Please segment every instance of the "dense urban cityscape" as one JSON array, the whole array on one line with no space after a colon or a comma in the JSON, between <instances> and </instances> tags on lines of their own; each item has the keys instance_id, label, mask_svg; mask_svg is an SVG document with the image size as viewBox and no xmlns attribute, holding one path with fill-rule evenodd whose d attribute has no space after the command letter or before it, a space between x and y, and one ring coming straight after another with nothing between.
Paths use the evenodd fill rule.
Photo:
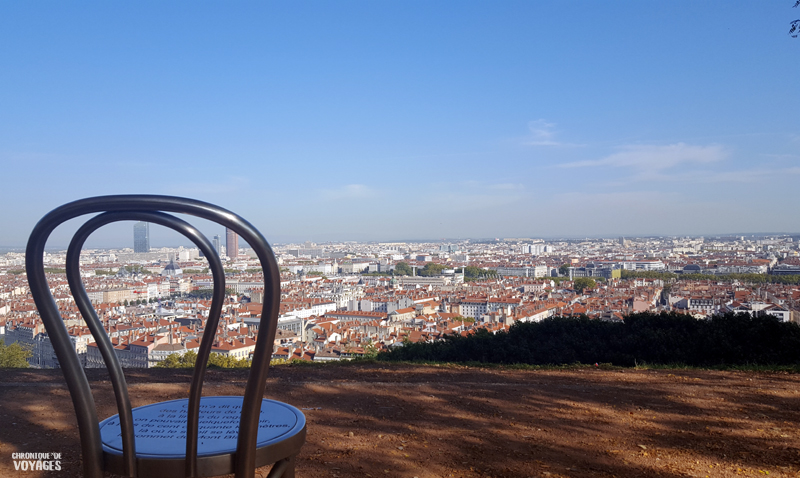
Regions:
<instances>
[{"instance_id":1,"label":"dense urban cityscape","mask_svg":"<svg viewBox=\"0 0 800 478\"><path fill-rule=\"evenodd\" d=\"M719 313L769 314L783 321L798 321L800 288L793 276L800 277L800 261L797 238L787 234L750 236L617 238L574 240L546 240L531 238L498 238L491 240L360 243L356 242L283 244L273 246L281 271L281 296L279 326L272 359L328 361L367 356L409 343L437 341L449 334L469 335L483 328L493 333L506 330L518 322L537 322L557 315L619 322L630 313L667 311L690 315L700 320ZM255 347L264 293L261 266L250 249L239 245L237 234L228 230L211 241L224 263L226 296L218 330L206 331L213 281L207 261L196 247L150 248L149 224L140 222L133 225L133 248L83 250L81 257L81 275L87 292L125 367L144 368L196 351L205 333L215 334L212 352L237 361L249 359ZM0 257L0 336L7 345L18 343L30 350L29 365L40 368L58 367L58 362L32 299L24 272L24 252L9 252ZM65 250L44 253L49 283L77 352L86 368L104 367L104 361L73 300L65 275Z\"/></svg>"}]
</instances>

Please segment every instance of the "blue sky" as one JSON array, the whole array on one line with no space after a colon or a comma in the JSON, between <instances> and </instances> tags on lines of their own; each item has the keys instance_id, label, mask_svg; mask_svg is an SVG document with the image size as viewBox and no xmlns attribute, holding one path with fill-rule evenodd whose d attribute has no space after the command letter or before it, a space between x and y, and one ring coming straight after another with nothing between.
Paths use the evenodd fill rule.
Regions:
<instances>
[{"instance_id":1,"label":"blue sky","mask_svg":"<svg viewBox=\"0 0 800 478\"><path fill-rule=\"evenodd\" d=\"M180 195L213 202L247 217L272 242L462 237L715 234L734 232L800 231L798 184L800 177L800 40L787 36L790 21L800 16L792 1L451 2L439 1L287 2L0 2L0 225L0 245L23 245L34 223L52 207L86 196L135 193ZM87 244L98 246L131 246L130 223L99 230ZM178 243L170 234L152 230L154 246ZM54 236L53 245L66 244L66 228Z\"/></svg>"}]
</instances>

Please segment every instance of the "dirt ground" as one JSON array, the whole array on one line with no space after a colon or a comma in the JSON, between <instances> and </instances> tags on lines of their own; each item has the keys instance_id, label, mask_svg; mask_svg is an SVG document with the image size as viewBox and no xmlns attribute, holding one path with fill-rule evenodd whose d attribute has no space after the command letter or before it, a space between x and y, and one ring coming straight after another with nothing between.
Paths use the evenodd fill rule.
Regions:
<instances>
[{"instance_id":1,"label":"dirt ground","mask_svg":"<svg viewBox=\"0 0 800 478\"><path fill-rule=\"evenodd\" d=\"M800 375L746 372L581 369L537 371L373 364L335 365L317 366L279 366L271 371L266 397L283 401L305 410L309 435L297 463L297 478L382 477L561 477L800 476ZM71 401L59 371L4 371L0 372L0 477L80 476L80 447ZM189 373L171 370L129 371L130 394L134 407L187 396ZM61 472L23 472L14 470L11 454L15 452L57 452L62 453ZM204 390L205 395L242 395L247 374L240 371L210 371ZM115 414L113 396L103 371L92 371L90 378L101 418ZM256 476L266 476L268 468L260 468Z\"/></svg>"}]
</instances>

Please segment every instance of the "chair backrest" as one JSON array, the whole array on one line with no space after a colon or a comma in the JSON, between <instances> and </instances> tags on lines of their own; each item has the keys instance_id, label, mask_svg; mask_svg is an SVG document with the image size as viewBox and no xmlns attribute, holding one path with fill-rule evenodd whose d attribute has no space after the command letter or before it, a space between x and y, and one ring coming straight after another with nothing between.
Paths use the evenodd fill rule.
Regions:
<instances>
[{"instance_id":1,"label":"chair backrest","mask_svg":"<svg viewBox=\"0 0 800 478\"><path fill-rule=\"evenodd\" d=\"M265 391L267 375L277 326L280 297L280 280L278 264L270 246L257 229L238 215L209 203L179 197L140 195L117 195L82 199L58 207L43 217L33 229L26 248L26 271L32 294L68 385L79 427L85 476L95 478L103 477L103 452L97 411L88 381L46 280L43 256L47 240L54 229L66 221L86 214L101 213L88 221L75 233L67 252L67 278L76 303L94 338L107 366L116 398L122 435L123 453L127 475L137 477L135 442L131 407L123 372L111 342L91 303L80 278L79 265L81 247L90 234L99 227L114 222L128 220L152 222L176 230L194 242L207 258L214 280L211 309L199 350L191 386L188 406L186 456L186 476L196 477L199 412L203 378L220 316L225 293L224 272L221 262L208 239L188 222L166 213L186 214L215 222L237 233L252 247L261 263L264 276L264 298L258 338L244 395L235 459L236 477L252 476L255 470L257 438L261 401Z\"/></svg>"}]
</instances>

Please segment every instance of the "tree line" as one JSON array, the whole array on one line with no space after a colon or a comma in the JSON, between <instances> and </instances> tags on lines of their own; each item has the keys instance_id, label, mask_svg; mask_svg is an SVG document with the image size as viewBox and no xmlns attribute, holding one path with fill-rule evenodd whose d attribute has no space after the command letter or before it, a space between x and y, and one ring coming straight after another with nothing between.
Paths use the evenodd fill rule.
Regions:
<instances>
[{"instance_id":1,"label":"tree line","mask_svg":"<svg viewBox=\"0 0 800 478\"><path fill-rule=\"evenodd\" d=\"M178 354L169 354L163 361L159 362L154 366L157 368L194 368L197 360L197 353L194 351L188 351L182 355ZM216 368L249 368L251 365L251 361L245 358L238 359L234 357L217 353L211 353L208 360L207 367L211 369Z\"/></svg>"},{"instance_id":2,"label":"tree line","mask_svg":"<svg viewBox=\"0 0 800 478\"><path fill-rule=\"evenodd\" d=\"M646 271L637 271L621 270L621 279L643 278L650 279L660 279L666 282L670 282L680 280L707 280L717 282L731 282L736 281L744 283L757 284L763 284L772 283L796 285L800 283L800 275L780 275L745 273L735 273L715 275L709 274L692 273L686 274L677 274L668 272Z\"/></svg>"},{"instance_id":3,"label":"tree line","mask_svg":"<svg viewBox=\"0 0 800 478\"><path fill-rule=\"evenodd\" d=\"M488 270L473 266L467 266L462 268L463 273L466 281L490 279L495 278L499 275L493 270ZM440 276L443 270L449 266L436 263L430 262L423 267L417 270L416 275L424 277L429 277ZM405 276L409 276L413 274L412 268L408 263L401 261L396 264L393 273L394 275Z\"/></svg>"},{"instance_id":4,"label":"tree line","mask_svg":"<svg viewBox=\"0 0 800 478\"><path fill-rule=\"evenodd\" d=\"M548 365L606 363L626 367L642 364L682 365L704 367L754 365L800 365L800 326L766 315L752 317L746 314L728 314L715 316L708 320L699 320L687 315L663 312L632 314L620 322L594 320L587 317L573 318L556 317L530 323L516 323L506 332L491 333L483 329L465 337L457 334L445 336L444 340L428 343L410 343L379 354L377 360L388 361L476 362L482 363Z\"/></svg>"}]
</instances>

